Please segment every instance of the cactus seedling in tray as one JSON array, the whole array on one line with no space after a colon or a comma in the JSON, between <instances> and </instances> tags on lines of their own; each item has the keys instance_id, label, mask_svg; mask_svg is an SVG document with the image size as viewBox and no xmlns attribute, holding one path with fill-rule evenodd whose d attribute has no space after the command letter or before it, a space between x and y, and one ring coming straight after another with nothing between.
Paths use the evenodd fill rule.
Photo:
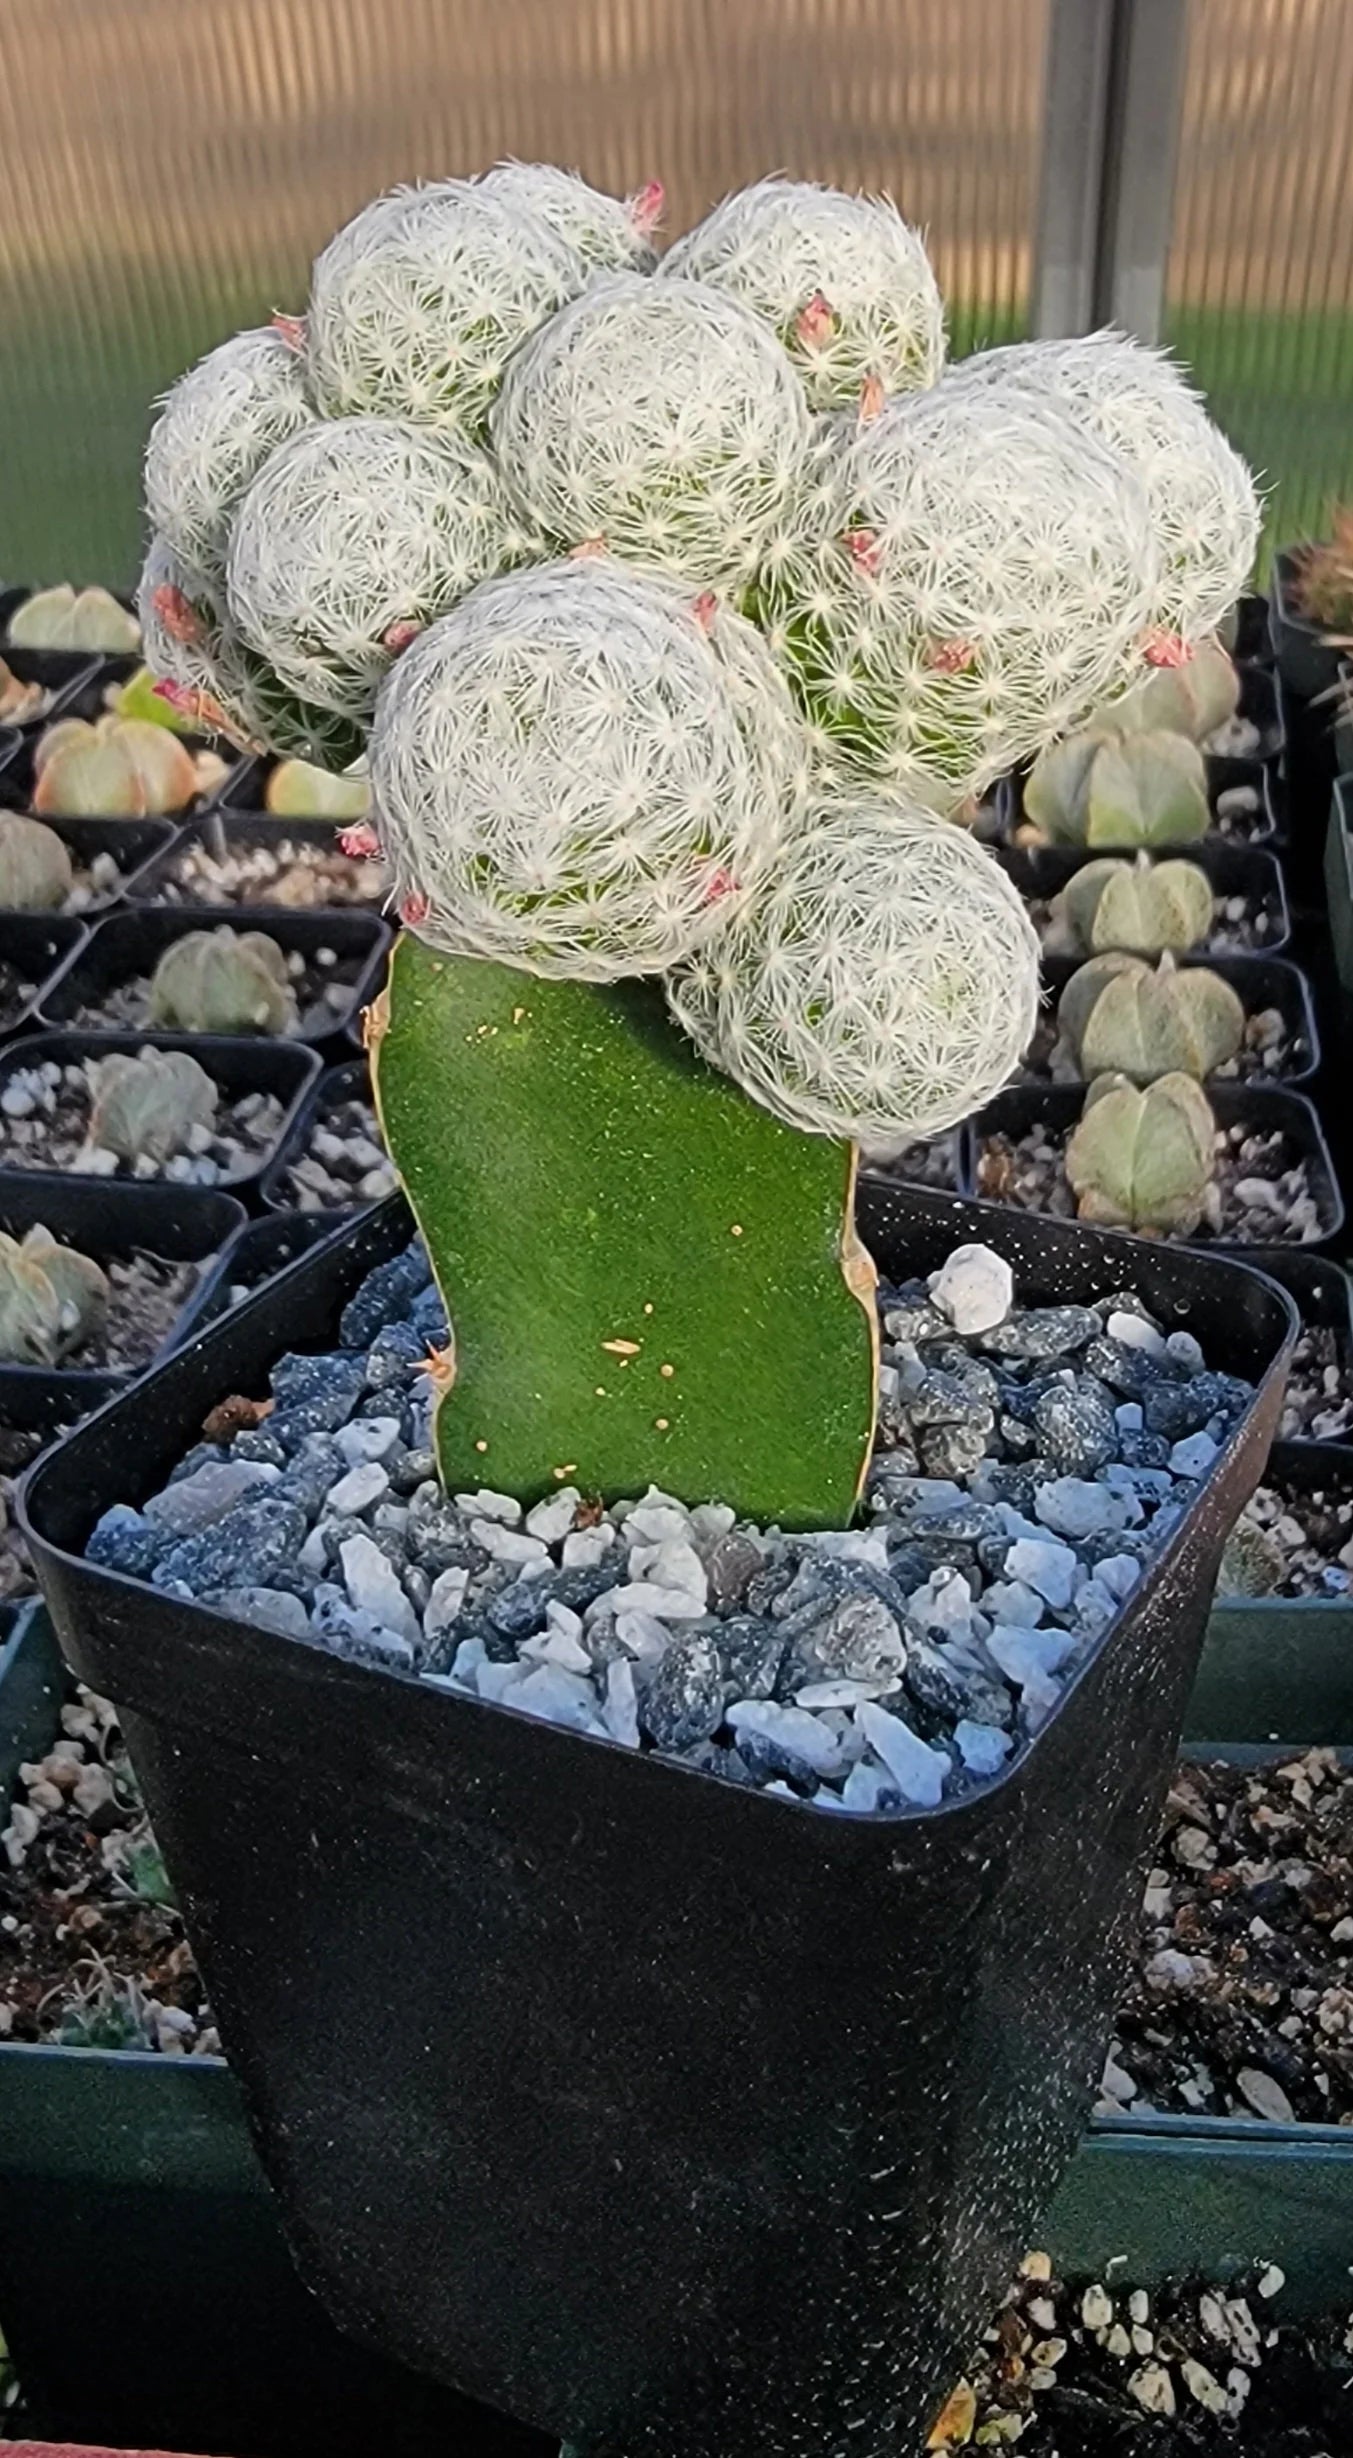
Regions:
<instances>
[{"instance_id":1,"label":"cactus seedling in tray","mask_svg":"<svg viewBox=\"0 0 1353 2458\"><path fill-rule=\"evenodd\" d=\"M1167 407L1116 425L1078 360L1055 390L943 376L943 313L921 243L885 203L775 180L726 201L652 272L653 191L622 204L545 165L505 165L481 179L396 190L362 210L316 261L307 313L221 347L170 394L148 454L147 655L248 740L340 770L365 750L372 798L344 845L384 856L405 930L368 1026L376 1102L452 1317L435 1432L445 1478L534 1498L567 1481L612 1497L655 1483L795 1525L843 1524L858 1493L875 1406L869 1268L852 1243L854 1148L884 1153L951 1128L1013 1074L1036 1017L1037 940L993 858L943 816L1201 642L1245 558L1254 501L1246 475L1167 363L1115 343L1114 378ZM166 958L158 988L184 1023L203 1013L208 973L237 1018L281 988L240 944L212 938ZM1136 842L1193 813L1194 746L1170 735L1162 786L1125 747ZM1157 443L1166 426L1180 484L1171 494Z\"/></svg>"}]
</instances>

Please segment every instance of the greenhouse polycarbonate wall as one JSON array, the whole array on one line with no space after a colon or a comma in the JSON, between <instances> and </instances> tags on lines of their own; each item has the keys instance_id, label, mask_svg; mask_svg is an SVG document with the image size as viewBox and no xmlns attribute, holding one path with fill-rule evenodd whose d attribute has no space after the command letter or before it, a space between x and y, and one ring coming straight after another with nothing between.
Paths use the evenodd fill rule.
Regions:
<instances>
[{"instance_id":1,"label":"greenhouse polycarbonate wall","mask_svg":"<svg viewBox=\"0 0 1353 2458\"><path fill-rule=\"evenodd\" d=\"M1269 541L1315 533L1322 527L1331 501L1353 493L1353 7L1348 0L1190 0L1180 160L1167 288L1165 338L1191 361L1216 414L1271 487Z\"/></svg>"},{"instance_id":2,"label":"greenhouse polycarbonate wall","mask_svg":"<svg viewBox=\"0 0 1353 2458\"><path fill-rule=\"evenodd\" d=\"M397 180L473 172L505 154L562 160L619 192L660 176L670 192L669 231L689 223L726 190L770 169L890 190L909 217L927 226L960 349L1026 329L1037 191L1047 0L7 0L0 85L0 578L130 577L139 553L137 473L151 397L208 345L279 306L299 306L316 246L367 197Z\"/></svg>"}]
</instances>

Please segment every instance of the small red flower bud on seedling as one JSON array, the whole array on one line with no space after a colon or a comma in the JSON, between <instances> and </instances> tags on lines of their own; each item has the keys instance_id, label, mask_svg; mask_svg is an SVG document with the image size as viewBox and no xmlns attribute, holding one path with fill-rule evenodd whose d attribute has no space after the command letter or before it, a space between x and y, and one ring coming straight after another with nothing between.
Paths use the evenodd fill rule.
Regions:
<instances>
[{"instance_id":1,"label":"small red flower bud on seedling","mask_svg":"<svg viewBox=\"0 0 1353 2458\"><path fill-rule=\"evenodd\" d=\"M344 855L355 859L379 859L383 850L374 829L367 822L361 822L340 831L338 840L340 848Z\"/></svg>"},{"instance_id":2,"label":"small red flower bud on seedling","mask_svg":"<svg viewBox=\"0 0 1353 2458\"><path fill-rule=\"evenodd\" d=\"M710 589L700 593L693 601L691 611L698 628L708 636L712 633L718 609L718 594Z\"/></svg>"},{"instance_id":3,"label":"small red flower bud on seedling","mask_svg":"<svg viewBox=\"0 0 1353 2458\"><path fill-rule=\"evenodd\" d=\"M799 342L808 349L820 349L830 341L836 331L836 317L823 291L819 290L814 293L795 320L794 333Z\"/></svg>"},{"instance_id":4,"label":"small red flower bud on seedling","mask_svg":"<svg viewBox=\"0 0 1353 2458\"><path fill-rule=\"evenodd\" d=\"M661 220L665 206L665 190L662 182L656 179L648 182L628 200L628 211L636 230L644 237L650 236Z\"/></svg>"},{"instance_id":5,"label":"small red flower bud on seedling","mask_svg":"<svg viewBox=\"0 0 1353 2458\"><path fill-rule=\"evenodd\" d=\"M185 685L169 679L161 679L153 685L153 695L162 699L176 714L192 719L196 717L202 695Z\"/></svg>"},{"instance_id":6,"label":"small red flower bud on seedling","mask_svg":"<svg viewBox=\"0 0 1353 2458\"><path fill-rule=\"evenodd\" d=\"M391 655L398 656L419 636L424 626L417 621L407 619L391 623L381 636L381 644Z\"/></svg>"},{"instance_id":7,"label":"small red flower bud on seedling","mask_svg":"<svg viewBox=\"0 0 1353 2458\"><path fill-rule=\"evenodd\" d=\"M881 540L876 532L863 528L856 528L844 533L843 543L858 568L871 577L877 575L881 554Z\"/></svg>"},{"instance_id":8,"label":"small red flower bud on seedling","mask_svg":"<svg viewBox=\"0 0 1353 2458\"><path fill-rule=\"evenodd\" d=\"M174 584L160 583L152 592L152 608L171 638L188 645L196 644L203 639L203 626L185 592Z\"/></svg>"},{"instance_id":9,"label":"small red flower bud on seedling","mask_svg":"<svg viewBox=\"0 0 1353 2458\"><path fill-rule=\"evenodd\" d=\"M862 427L872 425L884 408L886 397L882 381L876 374L869 374L862 382L857 415L858 424Z\"/></svg>"},{"instance_id":10,"label":"small red flower bud on seedling","mask_svg":"<svg viewBox=\"0 0 1353 2458\"><path fill-rule=\"evenodd\" d=\"M271 328L278 333L292 351L299 355L304 352L306 345L306 324L304 318L276 310L270 320Z\"/></svg>"},{"instance_id":11,"label":"small red flower bud on seedling","mask_svg":"<svg viewBox=\"0 0 1353 2458\"><path fill-rule=\"evenodd\" d=\"M1179 668L1191 661L1193 651L1179 635L1166 629L1156 629L1148 634L1142 644L1144 660L1154 668L1163 669Z\"/></svg>"}]
</instances>

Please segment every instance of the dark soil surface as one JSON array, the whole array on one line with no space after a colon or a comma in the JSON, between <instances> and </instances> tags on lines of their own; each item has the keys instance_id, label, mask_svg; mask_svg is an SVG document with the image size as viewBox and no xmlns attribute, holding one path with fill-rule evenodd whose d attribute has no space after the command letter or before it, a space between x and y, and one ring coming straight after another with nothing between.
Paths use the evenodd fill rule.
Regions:
<instances>
[{"instance_id":1,"label":"dark soil surface","mask_svg":"<svg viewBox=\"0 0 1353 2458\"><path fill-rule=\"evenodd\" d=\"M1280 1132L1256 1133L1239 1126L1218 1131L1218 1161L1203 1220L1189 1242L1268 1245L1312 1243L1327 1233L1329 1222L1323 1215L1306 1161ZM985 1135L979 1143L977 1194L1052 1217L1075 1218L1076 1203L1061 1166L1068 1132L1038 1125L1017 1139L1004 1134Z\"/></svg>"},{"instance_id":2,"label":"dark soil surface","mask_svg":"<svg viewBox=\"0 0 1353 2458\"><path fill-rule=\"evenodd\" d=\"M174 857L156 883L152 902L165 905L273 905L292 910L350 906L381 906L387 891L381 863L356 859L307 840L291 839L280 826L276 844L227 847L219 860L201 843L192 844Z\"/></svg>"},{"instance_id":3,"label":"dark soil surface","mask_svg":"<svg viewBox=\"0 0 1353 2458\"><path fill-rule=\"evenodd\" d=\"M102 1330L61 1361L64 1368L100 1368L115 1371L136 1369L148 1363L163 1345L198 1280L202 1266L191 1262L171 1262L144 1251L125 1259L92 1258L101 1262L109 1280L110 1296L106 1321Z\"/></svg>"}]
</instances>

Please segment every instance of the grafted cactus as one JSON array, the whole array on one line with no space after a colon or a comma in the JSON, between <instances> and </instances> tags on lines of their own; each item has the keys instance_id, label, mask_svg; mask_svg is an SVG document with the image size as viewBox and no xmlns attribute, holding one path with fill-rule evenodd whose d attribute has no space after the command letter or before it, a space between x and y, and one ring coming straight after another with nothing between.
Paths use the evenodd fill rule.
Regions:
<instances>
[{"instance_id":1,"label":"grafted cactus","mask_svg":"<svg viewBox=\"0 0 1353 2458\"><path fill-rule=\"evenodd\" d=\"M674 591L603 560L581 559L487 583L404 652L382 695L369 745L374 807L399 899L414 899L420 930L440 946L518 964L535 973L601 981L668 968L713 933L774 857L805 781L801 738L783 682L736 615L720 612L713 635L738 634L738 663L731 687L712 637Z\"/></svg>"},{"instance_id":2,"label":"grafted cactus","mask_svg":"<svg viewBox=\"0 0 1353 2458\"><path fill-rule=\"evenodd\" d=\"M30 912L58 910L65 902L73 886L73 869L69 851L63 839L54 831L19 814L4 813L0 815L0 908Z\"/></svg>"},{"instance_id":3,"label":"grafted cactus","mask_svg":"<svg viewBox=\"0 0 1353 2458\"><path fill-rule=\"evenodd\" d=\"M772 528L785 516L807 452L810 422L802 387L782 348L750 311L729 295L692 282L619 274L600 278L529 341L509 366L491 421L492 442L507 481L529 521L562 548L599 540L616 556L667 569L694 583L735 586L750 579Z\"/></svg>"},{"instance_id":4,"label":"grafted cactus","mask_svg":"<svg viewBox=\"0 0 1353 2458\"><path fill-rule=\"evenodd\" d=\"M781 340L801 376L813 410L854 409L866 384L876 385L883 395L923 388L937 381L945 360L944 306L921 236L904 222L889 198L846 193L812 183L767 179L728 197L667 253L658 278L685 277L728 290L768 324Z\"/></svg>"},{"instance_id":5,"label":"grafted cactus","mask_svg":"<svg viewBox=\"0 0 1353 2458\"><path fill-rule=\"evenodd\" d=\"M925 813L859 797L815 804L804 829L786 847L771 885L669 984L672 1010L706 1058L789 1124L886 1152L951 1127L989 1099L1012 1074L1034 1030L1038 1001L1037 941L1018 895L986 851L961 832Z\"/></svg>"},{"instance_id":6,"label":"grafted cactus","mask_svg":"<svg viewBox=\"0 0 1353 2458\"><path fill-rule=\"evenodd\" d=\"M1132 861L1109 858L1088 863L1075 873L1054 902L1052 935L1066 940L1075 952L1088 955L1115 948L1147 956L1186 952L1207 938L1214 916L1214 895L1208 875L1196 864L1182 860L1152 861L1144 851Z\"/></svg>"},{"instance_id":7,"label":"grafted cactus","mask_svg":"<svg viewBox=\"0 0 1353 2458\"><path fill-rule=\"evenodd\" d=\"M137 619L108 591L98 586L76 590L66 583L30 595L14 612L8 626L9 645L36 650L70 650L112 655L135 654L140 641Z\"/></svg>"},{"instance_id":8,"label":"grafted cactus","mask_svg":"<svg viewBox=\"0 0 1353 2458\"><path fill-rule=\"evenodd\" d=\"M1192 1076L1171 1073L1142 1090L1120 1077L1105 1076L1089 1086L1081 1119L1068 1142L1064 1166L1082 1219L1147 1235L1192 1235L1202 1217L1215 1160L1216 1122L1207 1100Z\"/></svg>"},{"instance_id":9,"label":"grafted cactus","mask_svg":"<svg viewBox=\"0 0 1353 2458\"><path fill-rule=\"evenodd\" d=\"M167 1029L223 1034L248 1033L284 1034L293 1030L297 1020L296 1003L284 952L270 936L254 931L239 933L227 925L211 930L195 930L168 945L159 959L151 981L149 1022Z\"/></svg>"},{"instance_id":10,"label":"grafted cactus","mask_svg":"<svg viewBox=\"0 0 1353 2458\"><path fill-rule=\"evenodd\" d=\"M823 751L838 767L929 802L956 804L1062 734L1110 691L1134 679L1157 585L1156 553L1140 488L1115 458L1056 412L945 380L927 393L895 401L842 448L795 529L774 541L758 583L758 608L775 650L789 666Z\"/></svg>"},{"instance_id":11,"label":"grafted cactus","mask_svg":"<svg viewBox=\"0 0 1353 2458\"><path fill-rule=\"evenodd\" d=\"M1113 450L1136 474L1146 493L1152 526L1160 546L1159 583L1152 621L1191 645L1215 631L1246 586L1259 540L1261 509L1251 473L1208 416L1176 364L1125 334L1108 330L1079 339L1022 342L963 361L955 377L970 386L1016 395L1021 392L1057 407Z\"/></svg>"},{"instance_id":12,"label":"grafted cactus","mask_svg":"<svg viewBox=\"0 0 1353 2458\"><path fill-rule=\"evenodd\" d=\"M109 1291L105 1273L89 1258L57 1242L44 1226L35 1223L21 1241L0 1232L0 1359L9 1364L54 1367L98 1332L105 1317Z\"/></svg>"},{"instance_id":13,"label":"grafted cactus","mask_svg":"<svg viewBox=\"0 0 1353 2458\"><path fill-rule=\"evenodd\" d=\"M122 1161L161 1164L188 1147L194 1127L211 1128L217 1113L219 1095L214 1081L189 1053L146 1048L137 1054L115 1053L89 1064L87 1071L91 1097L87 1140L90 1146L115 1153Z\"/></svg>"},{"instance_id":14,"label":"grafted cactus","mask_svg":"<svg viewBox=\"0 0 1353 2458\"><path fill-rule=\"evenodd\" d=\"M297 819L329 819L346 827L365 819L370 809L370 783L365 773L357 775L336 775L298 759L283 760L270 772L264 794L265 809L275 817Z\"/></svg>"},{"instance_id":15,"label":"grafted cactus","mask_svg":"<svg viewBox=\"0 0 1353 2458\"><path fill-rule=\"evenodd\" d=\"M474 184L483 192L541 219L574 249L588 269L650 271L656 260L652 237L662 213L664 200L661 184L654 181L624 201L588 186L577 174L552 165L508 160L481 174Z\"/></svg>"},{"instance_id":16,"label":"grafted cactus","mask_svg":"<svg viewBox=\"0 0 1353 2458\"><path fill-rule=\"evenodd\" d=\"M144 722L108 716L92 723L73 718L59 721L41 737L35 753L34 812L57 817L138 817L172 815L185 809L198 790L198 775L191 753L168 729Z\"/></svg>"},{"instance_id":17,"label":"grafted cactus","mask_svg":"<svg viewBox=\"0 0 1353 2458\"><path fill-rule=\"evenodd\" d=\"M1205 766L1196 746L1181 736L1165 733L1114 734L1088 731L1070 735L1042 752L1024 788L1024 814L1052 844L1097 846L1148 847L1196 840L1207 832L1210 816Z\"/></svg>"},{"instance_id":18,"label":"grafted cactus","mask_svg":"<svg viewBox=\"0 0 1353 2458\"><path fill-rule=\"evenodd\" d=\"M1068 981L1058 1005L1058 1028L1087 1078L1113 1072L1141 1084L1178 1071L1200 1080L1234 1058L1244 1042L1245 1008L1233 987L1206 967L1177 968L1171 955L1163 954L1156 969L1128 953L1104 953L1093 958Z\"/></svg>"},{"instance_id":19,"label":"grafted cactus","mask_svg":"<svg viewBox=\"0 0 1353 2458\"><path fill-rule=\"evenodd\" d=\"M369 719L380 682L407 639L485 580L525 557L529 542L488 459L464 437L391 420L352 418L319 423L291 440L268 460L239 505L232 532L226 580L232 618L248 644L299 699L359 720Z\"/></svg>"},{"instance_id":20,"label":"grafted cactus","mask_svg":"<svg viewBox=\"0 0 1353 2458\"><path fill-rule=\"evenodd\" d=\"M245 331L214 349L172 387L164 402L147 444L144 476L146 507L151 526L192 569L217 586L223 582L230 526L239 500L270 453L315 418L306 388L304 368L293 339L276 326Z\"/></svg>"},{"instance_id":21,"label":"grafted cactus","mask_svg":"<svg viewBox=\"0 0 1353 2458\"><path fill-rule=\"evenodd\" d=\"M316 400L326 416L369 415L480 430L510 357L540 324L583 288L588 274L580 254L536 213L481 184L450 180L422 187L398 188L370 203L331 240L314 265L306 329L308 369Z\"/></svg>"}]
</instances>

